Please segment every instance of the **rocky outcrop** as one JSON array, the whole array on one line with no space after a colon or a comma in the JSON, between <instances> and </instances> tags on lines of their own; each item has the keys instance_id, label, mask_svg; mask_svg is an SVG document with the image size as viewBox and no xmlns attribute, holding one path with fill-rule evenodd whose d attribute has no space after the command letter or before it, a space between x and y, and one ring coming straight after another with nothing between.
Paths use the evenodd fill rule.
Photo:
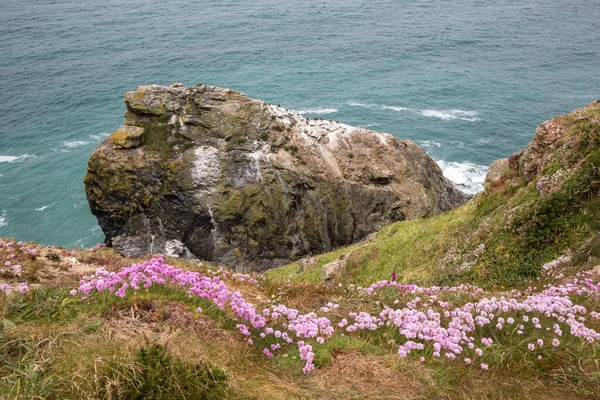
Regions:
<instances>
[{"instance_id":1,"label":"rocky outcrop","mask_svg":"<svg viewBox=\"0 0 600 400\"><path fill-rule=\"evenodd\" d=\"M503 158L495 161L491 164L488 170L485 178L484 185L486 187L500 183L509 170L509 158Z\"/></svg>"},{"instance_id":2,"label":"rocky outcrop","mask_svg":"<svg viewBox=\"0 0 600 400\"><path fill-rule=\"evenodd\" d=\"M192 256L244 269L254 265L261 270L281 265L303 256L323 252L360 240L369 234L394 221L431 216L464 203L468 197L453 187L433 160L417 144L388 135L331 121L308 119L286 109L253 99L233 90L201 85L187 88L175 86L140 86L136 91L125 93L126 123L95 150L89 160L85 186L90 206L106 236L107 242L125 254L136 256L167 251L183 257Z\"/></svg>"},{"instance_id":3,"label":"rocky outcrop","mask_svg":"<svg viewBox=\"0 0 600 400\"><path fill-rule=\"evenodd\" d=\"M557 186L575 171L583 159L592 156L600 143L600 131L598 127L600 123L600 100L573 112L544 122L537 127L535 136L526 148L518 151L509 158L496 160L490 167L486 176L486 188L503 184L510 177L517 177L527 182L533 181L537 176L540 180L536 182L541 193L545 186Z\"/></svg>"},{"instance_id":4,"label":"rocky outcrop","mask_svg":"<svg viewBox=\"0 0 600 400\"><path fill-rule=\"evenodd\" d=\"M539 173L547 162L549 157L555 153L557 144L562 144L560 140L566 133L566 125L562 122L560 118L543 122L536 130L536 134L526 149L520 151L514 154L509 160L509 164L512 169L516 170L519 174L527 179L531 179Z\"/></svg>"}]
</instances>

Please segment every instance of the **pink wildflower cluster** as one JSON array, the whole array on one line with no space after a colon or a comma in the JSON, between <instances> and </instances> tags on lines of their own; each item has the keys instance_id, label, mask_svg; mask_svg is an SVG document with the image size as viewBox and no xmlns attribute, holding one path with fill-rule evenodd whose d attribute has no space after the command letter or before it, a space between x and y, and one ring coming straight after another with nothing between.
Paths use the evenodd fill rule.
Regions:
<instances>
[{"instance_id":1,"label":"pink wildflower cluster","mask_svg":"<svg viewBox=\"0 0 600 400\"><path fill-rule=\"evenodd\" d=\"M243 321L248 322L255 328L259 328L265 326L265 319L257 313L253 305L245 301L240 292L232 292L218 276L213 277L201 276L198 272L184 271L164 263L164 258L152 258L152 260L121 269L118 273L109 272L102 268L98 269L94 275L82 278L77 292L84 295L83 300L94 290L99 292L107 290L119 297L125 297L127 289L139 290L143 288L148 288L154 285L168 285L187 290L189 295L193 295L201 298L210 300L222 310L227 306ZM251 336L248 327L243 323L238 325L240 332L246 336Z\"/></svg>"},{"instance_id":2,"label":"pink wildflower cluster","mask_svg":"<svg viewBox=\"0 0 600 400\"><path fill-rule=\"evenodd\" d=\"M24 294L29 292L30 290L29 286L27 282L22 282L22 283L11 285L5 283L0 285L0 291L3 292L8 293L15 292L19 292Z\"/></svg>"},{"instance_id":3,"label":"pink wildflower cluster","mask_svg":"<svg viewBox=\"0 0 600 400\"><path fill-rule=\"evenodd\" d=\"M233 272L227 269L222 266L220 266L214 271L208 268L207 273L214 276L219 276L222 280L234 281L259 287L259 280L264 281L267 279L262 275L255 273L250 274L238 273ZM202 267L204 265L199 262L198 266Z\"/></svg>"},{"instance_id":4,"label":"pink wildflower cluster","mask_svg":"<svg viewBox=\"0 0 600 400\"><path fill-rule=\"evenodd\" d=\"M385 287L394 287L402 295L416 296L399 308L390 307L378 301L374 303L383 309L375 314L363 311L342 313L338 304L330 302L319 310L331 317L320 316L316 312L302 313L298 310L276 302L259 312L237 291L229 290L223 278L254 284L259 281L251 276L230 273L222 269L210 271L206 277L197 272L184 271L164 263L163 258L154 258L146 262L133 265L115 273L100 269L93 275L82 279L78 290L71 292L87 298L92 292L109 291L120 297L125 297L127 293L156 285L165 285L186 290L188 295L210 300L221 309L226 309L233 313L239 331L251 346L257 337L270 340L271 344L263 348L264 355L270 358L287 345L296 343L305 364L303 370L306 374L314 369L315 346L321 345L339 329L342 335L368 333L384 329L397 331L405 340L398 344L397 354L402 358L414 353L422 352L421 361L429 354L436 358L459 359L467 365L474 364L487 371L489 365L484 362L484 348L496 345L492 331L521 335L525 330L539 337L522 345L532 350L546 346L540 334L554 334L547 341L554 347L559 347L565 331L590 343L600 340L600 334L585 324L588 315L595 319L600 316L596 311L589 313L584 307L574 304L569 295L600 295L600 283L595 283L589 276L582 274L569 283L561 285L548 285L538 294L531 287L526 294L511 292L512 297L479 298L484 291L476 286L464 285L453 287L422 287L382 281L365 288L350 285L349 289L370 295ZM466 294L470 300L459 307L452 307L450 303L442 300L444 294ZM482 330L489 333L482 336Z\"/></svg>"},{"instance_id":5,"label":"pink wildflower cluster","mask_svg":"<svg viewBox=\"0 0 600 400\"><path fill-rule=\"evenodd\" d=\"M314 370L314 366L313 362L315 354L314 354L312 346L310 344L306 344L302 341L299 341L298 344L300 352L300 358L306 361L305 367L303 367L303 373L308 373L313 370Z\"/></svg>"},{"instance_id":6,"label":"pink wildflower cluster","mask_svg":"<svg viewBox=\"0 0 600 400\"><path fill-rule=\"evenodd\" d=\"M206 277L197 272L184 271L164 263L163 258L154 258L148 261L125 268L117 272L109 272L102 268L98 269L95 274L82 278L78 289L71 291L72 295L82 294L82 300L86 300L92 292L110 291L119 297L125 297L128 289L139 290L156 285L168 285L186 290L190 296L195 296L210 300L221 309L229 308L242 322L236 325L241 334L251 339L252 333L247 323L255 329L263 328L259 334L261 338L272 335L286 343L293 343L292 335L297 338L315 338L320 342L318 335L329 336L333 335L334 330L329 319L323 317L319 318L315 313L300 315L297 310L280 305L273 306L272 310L266 309L261 314L257 312L254 306L246 301L239 291L232 292L219 276ZM299 346L305 349L305 354L302 359L306 361L305 372L311 371L314 367L313 362L314 354L304 345ZM268 315L273 321L281 318L285 321L281 325L283 331L264 326ZM270 349L266 348L262 351L268 358L273 356L273 352L282 347L276 344ZM233 275L244 280L248 280L247 276L240 275Z\"/></svg>"},{"instance_id":7,"label":"pink wildflower cluster","mask_svg":"<svg viewBox=\"0 0 600 400\"><path fill-rule=\"evenodd\" d=\"M20 277L22 275L23 269L17 260L19 260L18 256L24 254L35 255L37 251L33 248L28 247L22 242L15 243L9 241L5 242L0 240L0 275L10 278Z\"/></svg>"},{"instance_id":8,"label":"pink wildflower cluster","mask_svg":"<svg viewBox=\"0 0 600 400\"><path fill-rule=\"evenodd\" d=\"M547 191L548 190L546 186L550 182L550 178L545 176L542 176L536 183L536 188L540 194L544 195Z\"/></svg>"}]
</instances>

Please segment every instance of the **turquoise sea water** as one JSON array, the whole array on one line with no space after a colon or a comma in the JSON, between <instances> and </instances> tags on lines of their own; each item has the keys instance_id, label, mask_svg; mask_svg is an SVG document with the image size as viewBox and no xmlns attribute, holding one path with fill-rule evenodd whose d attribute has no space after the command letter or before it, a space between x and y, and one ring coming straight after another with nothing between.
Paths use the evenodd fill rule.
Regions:
<instances>
[{"instance_id":1,"label":"turquoise sea water","mask_svg":"<svg viewBox=\"0 0 600 400\"><path fill-rule=\"evenodd\" d=\"M478 190L488 164L527 145L538 123L600 99L600 2L587 0L419 0L407 1L373 0L258 0L220 1L78 0L44 1L2 0L0 10L0 235L64 246L91 246L104 238L88 208L82 184L87 159L94 148L123 122L123 94L140 84L201 83L235 88L255 97L299 111L309 117L329 118L390 133L420 143L440 163L447 176L471 192Z\"/></svg>"}]
</instances>

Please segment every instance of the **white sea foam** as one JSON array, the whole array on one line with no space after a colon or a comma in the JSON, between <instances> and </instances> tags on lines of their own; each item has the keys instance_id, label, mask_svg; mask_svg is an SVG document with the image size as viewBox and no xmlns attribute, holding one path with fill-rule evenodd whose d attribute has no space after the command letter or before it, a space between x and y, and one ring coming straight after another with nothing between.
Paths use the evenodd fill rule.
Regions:
<instances>
[{"instance_id":1,"label":"white sea foam","mask_svg":"<svg viewBox=\"0 0 600 400\"><path fill-rule=\"evenodd\" d=\"M449 110L441 110L428 109L424 110L420 110L419 112L422 116L427 117L431 117L438 118L444 120L453 120L457 119L467 121L478 121L479 119L477 116L478 113L475 111L468 111L455 109Z\"/></svg>"},{"instance_id":2,"label":"white sea foam","mask_svg":"<svg viewBox=\"0 0 600 400\"><path fill-rule=\"evenodd\" d=\"M35 158L36 156L35 155L31 155L25 154L26 155L16 156L1 156L0 154L0 163L7 163L20 162L26 159L31 158Z\"/></svg>"},{"instance_id":3,"label":"white sea foam","mask_svg":"<svg viewBox=\"0 0 600 400\"><path fill-rule=\"evenodd\" d=\"M483 190L483 185L488 168L487 166L480 165L469 162L447 162L443 160L436 160L437 163L443 171L444 176L450 180L456 187L465 193L470 194L474 194Z\"/></svg>"},{"instance_id":4,"label":"white sea foam","mask_svg":"<svg viewBox=\"0 0 600 400\"><path fill-rule=\"evenodd\" d=\"M438 142L433 141L429 140L424 140L426 141L421 141L417 142L418 144L424 148L431 148L435 147L436 148L440 148L441 146L442 145Z\"/></svg>"},{"instance_id":5,"label":"white sea foam","mask_svg":"<svg viewBox=\"0 0 600 400\"><path fill-rule=\"evenodd\" d=\"M89 142L85 141L64 141L63 144L64 147L70 148L74 148L85 145L89 144Z\"/></svg>"},{"instance_id":6,"label":"white sea foam","mask_svg":"<svg viewBox=\"0 0 600 400\"><path fill-rule=\"evenodd\" d=\"M429 117L438 118L444 120L451 120L476 121L480 120L476 111L462 110L459 109L443 110L428 109L420 110L399 106L381 105L369 103L364 103L352 101L348 101L346 104L353 107L368 108L379 108L385 110L398 111L396 112L407 111L418 114L425 117Z\"/></svg>"},{"instance_id":7,"label":"white sea foam","mask_svg":"<svg viewBox=\"0 0 600 400\"><path fill-rule=\"evenodd\" d=\"M102 133L94 135L89 135L90 138L97 141L101 141L105 139L106 138L112 134L109 133Z\"/></svg>"},{"instance_id":8,"label":"white sea foam","mask_svg":"<svg viewBox=\"0 0 600 400\"><path fill-rule=\"evenodd\" d=\"M407 110L407 108L406 107L394 106L390 106L384 105L383 104L382 109L386 110L401 111Z\"/></svg>"},{"instance_id":9,"label":"white sea foam","mask_svg":"<svg viewBox=\"0 0 600 400\"><path fill-rule=\"evenodd\" d=\"M0 214L0 227L6 226L7 225L6 220L6 212L4 209L1 216Z\"/></svg>"},{"instance_id":10,"label":"white sea foam","mask_svg":"<svg viewBox=\"0 0 600 400\"><path fill-rule=\"evenodd\" d=\"M49 207L49 205L47 205L40 208L37 208L34 210L39 211L43 211Z\"/></svg>"},{"instance_id":11,"label":"white sea foam","mask_svg":"<svg viewBox=\"0 0 600 400\"><path fill-rule=\"evenodd\" d=\"M295 112L302 115L306 114L319 115L334 113L338 112L338 109L334 108L315 108L311 109L293 110Z\"/></svg>"},{"instance_id":12,"label":"white sea foam","mask_svg":"<svg viewBox=\"0 0 600 400\"><path fill-rule=\"evenodd\" d=\"M348 101L346 104L353 107L369 108L380 107L376 104L373 104L363 103L352 101Z\"/></svg>"}]
</instances>

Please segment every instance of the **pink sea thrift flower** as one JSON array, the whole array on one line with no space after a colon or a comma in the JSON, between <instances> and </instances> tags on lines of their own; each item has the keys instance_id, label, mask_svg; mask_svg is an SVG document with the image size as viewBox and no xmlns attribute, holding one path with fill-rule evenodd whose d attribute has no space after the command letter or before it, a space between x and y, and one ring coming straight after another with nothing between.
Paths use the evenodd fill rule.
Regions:
<instances>
[{"instance_id":1,"label":"pink sea thrift flower","mask_svg":"<svg viewBox=\"0 0 600 400\"><path fill-rule=\"evenodd\" d=\"M24 293L28 293L30 291L29 287L27 283L21 283L19 287L19 291L24 294Z\"/></svg>"}]
</instances>

